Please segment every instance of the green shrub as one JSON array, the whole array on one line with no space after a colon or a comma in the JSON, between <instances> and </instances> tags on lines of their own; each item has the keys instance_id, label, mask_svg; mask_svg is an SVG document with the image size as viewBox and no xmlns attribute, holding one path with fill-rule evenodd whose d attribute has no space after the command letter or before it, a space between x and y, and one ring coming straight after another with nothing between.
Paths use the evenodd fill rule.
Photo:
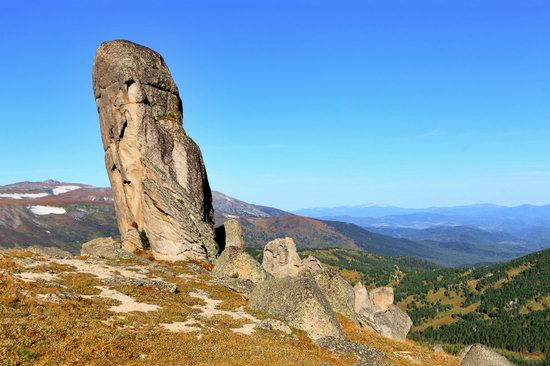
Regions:
<instances>
[{"instance_id":1,"label":"green shrub","mask_svg":"<svg viewBox=\"0 0 550 366\"><path fill-rule=\"evenodd\" d=\"M146 233L143 229L142 231L139 232L140 242L141 240L142 248L145 250L149 250L150 248L150 242Z\"/></svg>"}]
</instances>

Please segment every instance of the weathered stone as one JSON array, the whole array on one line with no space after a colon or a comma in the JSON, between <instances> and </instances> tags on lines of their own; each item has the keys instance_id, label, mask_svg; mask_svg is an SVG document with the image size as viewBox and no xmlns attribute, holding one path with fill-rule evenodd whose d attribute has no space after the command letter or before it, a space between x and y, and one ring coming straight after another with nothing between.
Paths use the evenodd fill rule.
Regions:
<instances>
[{"instance_id":1,"label":"weathered stone","mask_svg":"<svg viewBox=\"0 0 550 366\"><path fill-rule=\"evenodd\" d=\"M240 278L223 277L214 279L210 282L214 284L218 284L226 287L236 292L245 295L247 298L254 289L256 285L254 282L248 279Z\"/></svg>"},{"instance_id":2,"label":"weathered stone","mask_svg":"<svg viewBox=\"0 0 550 366\"><path fill-rule=\"evenodd\" d=\"M217 260L211 274L216 277L221 277L249 279L255 283L266 280L269 275L255 259L249 254L237 247L230 246L224 250Z\"/></svg>"},{"instance_id":3,"label":"weathered stone","mask_svg":"<svg viewBox=\"0 0 550 366\"><path fill-rule=\"evenodd\" d=\"M72 258L73 256L70 252L54 247L32 246L26 249L28 250L35 254L46 257L53 258L62 258L60 259L68 258Z\"/></svg>"},{"instance_id":4,"label":"weathered stone","mask_svg":"<svg viewBox=\"0 0 550 366\"><path fill-rule=\"evenodd\" d=\"M364 308L358 315L358 320L363 327L372 329L378 333L386 337L402 340L406 339L406 337L412 326L412 321L408 315L396 306L392 304L388 308L388 310L384 312L371 308Z\"/></svg>"},{"instance_id":5,"label":"weathered stone","mask_svg":"<svg viewBox=\"0 0 550 366\"><path fill-rule=\"evenodd\" d=\"M131 258L134 256L123 249L121 241L113 239L114 238L110 237L106 238L97 238L90 241L82 245L81 250L81 256L89 256L101 258L112 259Z\"/></svg>"},{"instance_id":6,"label":"weathered stone","mask_svg":"<svg viewBox=\"0 0 550 366\"><path fill-rule=\"evenodd\" d=\"M195 259L202 260L215 258L218 251L214 236L212 197L202 157L199 148L185 132L182 125L182 104L177 87L161 55L147 48L128 41L112 41L103 43L97 50L93 67L93 86L100 119L101 134L105 155L105 162L112 188L120 233L124 234L133 227L140 231L145 231L155 258L168 261Z\"/></svg>"},{"instance_id":7,"label":"weathered stone","mask_svg":"<svg viewBox=\"0 0 550 366\"><path fill-rule=\"evenodd\" d=\"M257 326L258 328L268 330L275 330L280 331L288 335L292 334L292 329L283 322L275 319L263 319Z\"/></svg>"},{"instance_id":8,"label":"weathered stone","mask_svg":"<svg viewBox=\"0 0 550 366\"><path fill-rule=\"evenodd\" d=\"M358 323L358 320L354 310L354 291L350 284L343 278L339 274L336 270L328 268L323 268L311 274L330 304L333 310L343 315L353 322Z\"/></svg>"},{"instance_id":9,"label":"weathered stone","mask_svg":"<svg viewBox=\"0 0 550 366\"><path fill-rule=\"evenodd\" d=\"M460 366L512 366L514 365L503 356L499 354L487 347L481 344L473 344L465 355L463 360Z\"/></svg>"},{"instance_id":10,"label":"weathered stone","mask_svg":"<svg viewBox=\"0 0 550 366\"><path fill-rule=\"evenodd\" d=\"M328 336L343 337L343 332L329 303L312 277L308 276L275 278L259 283L250 295L249 305L254 309L263 311L283 320L289 325L305 331L312 339L316 339Z\"/></svg>"},{"instance_id":11,"label":"weathered stone","mask_svg":"<svg viewBox=\"0 0 550 366\"><path fill-rule=\"evenodd\" d=\"M179 291L176 284L168 282L162 280L152 279L132 278L121 276L114 276L102 280L102 283L110 286L123 285L128 285L134 287L148 286L157 290L165 291L175 293Z\"/></svg>"},{"instance_id":12,"label":"weathered stone","mask_svg":"<svg viewBox=\"0 0 550 366\"><path fill-rule=\"evenodd\" d=\"M241 225L239 221L235 219L230 219L222 225L216 229L216 238L219 246L222 249L229 247L235 247L243 249L245 247L245 243L243 235L243 230Z\"/></svg>"},{"instance_id":13,"label":"weathered stone","mask_svg":"<svg viewBox=\"0 0 550 366\"><path fill-rule=\"evenodd\" d=\"M262 264L264 269L275 277L296 276L299 272L302 262L296 251L296 246L292 238L287 238L281 239L276 239L268 243L265 247L263 253L263 260Z\"/></svg>"},{"instance_id":14,"label":"weathered stone","mask_svg":"<svg viewBox=\"0 0 550 366\"><path fill-rule=\"evenodd\" d=\"M328 350L333 353L344 355L356 355L356 361L354 366L386 366L387 364L383 361L385 358L385 354L378 350L359 343L351 342L345 339L327 336L319 339L314 342L321 347Z\"/></svg>"}]
</instances>

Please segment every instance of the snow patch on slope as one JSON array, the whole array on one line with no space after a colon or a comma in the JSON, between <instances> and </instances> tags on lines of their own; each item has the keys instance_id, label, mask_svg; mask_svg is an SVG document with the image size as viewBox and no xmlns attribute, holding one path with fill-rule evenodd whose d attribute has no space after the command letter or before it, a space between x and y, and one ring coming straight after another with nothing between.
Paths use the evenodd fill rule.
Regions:
<instances>
[{"instance_id":1,"label":"snow patch on slope","mask_svg":"<svg viewBox=\"0 0 550 366\"><path fill-rule=\"evenodd\" d=\"M50 195L47 193L0 193L0 198L10 198L14 199L31 198L40 198L45 197Z\"/></svg>"},{"instance_id":2,"label":"snow patch on slope","mask_svg":"<svg viewBox=\"0 0 550 366\"><path fill-rule=\"evenodd\" d=\"M64 214L66 213L66 209L61 207L45 206L30 206L30 211L35 214L38 215L60 214Z\"/></svg>"},{"instance_id":3,"label":"snow patch on slope","mask_svg":"<svg viewBox=\"0 0 550 366\"><path fill-rule=\"evenodd\" d=\"M58 186L52 189L54 195L58 195L72 191L82 188L80 186L72 185L65 185L63 186Z\"/></svg>"}]
</instances>

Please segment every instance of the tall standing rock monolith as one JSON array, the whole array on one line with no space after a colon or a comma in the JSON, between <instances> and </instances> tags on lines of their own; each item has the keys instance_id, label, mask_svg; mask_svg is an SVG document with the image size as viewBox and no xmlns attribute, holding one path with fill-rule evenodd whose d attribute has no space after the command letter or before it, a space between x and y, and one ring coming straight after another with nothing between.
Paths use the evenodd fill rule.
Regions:
<instances>
[{"instance_id":1,"label":"tall standing rock monolith","mask_svg":"<svg viewBox=\"0 0 550 366\"><path fill-rule=\"evenodd\" d=\"M215 257L218 250L214 234L212 197L200 149L183 129L182 104L177 87L162 56L155 51L128 41L110 41L102 44L97 50L93 66L93 88L99 115L102 141L105 152L105 162L112 188L116 208L119 230L123 235L133 228L146 233L155 259L170 261L192 259L202 260Z\"/></svg>"}]
</instances>

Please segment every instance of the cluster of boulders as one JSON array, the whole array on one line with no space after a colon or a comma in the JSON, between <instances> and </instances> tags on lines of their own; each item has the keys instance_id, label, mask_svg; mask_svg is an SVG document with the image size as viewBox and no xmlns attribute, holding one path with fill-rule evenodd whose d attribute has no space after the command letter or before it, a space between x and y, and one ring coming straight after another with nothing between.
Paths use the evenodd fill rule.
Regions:
<instances>
[{"instance_id":1,"label":"cluster of boulders","mask_svg":"<svg viewBox=\"0 0 550 366\"><path fill-rule=\"evenodd\" d=\"M284 320L291 326L305 331L313 339L328 337L344 337L335 313L339 313L351 321L369 328L389 337L404 339L412 324L409 317L393 304L393 292L391 288L376 289L369 292L360 284L355 289L335 270L322 265L317 259L311 256L303 259L298 255L294 241L290 238L275 239L265 246L261 265L249 254L244 251L244 242L239 222L235 220L229 220L223 226L225 248L215 264L212 274L217 277L249 282L247 289L251 307L265 312Z\"/></svg>"}]
</instances>

